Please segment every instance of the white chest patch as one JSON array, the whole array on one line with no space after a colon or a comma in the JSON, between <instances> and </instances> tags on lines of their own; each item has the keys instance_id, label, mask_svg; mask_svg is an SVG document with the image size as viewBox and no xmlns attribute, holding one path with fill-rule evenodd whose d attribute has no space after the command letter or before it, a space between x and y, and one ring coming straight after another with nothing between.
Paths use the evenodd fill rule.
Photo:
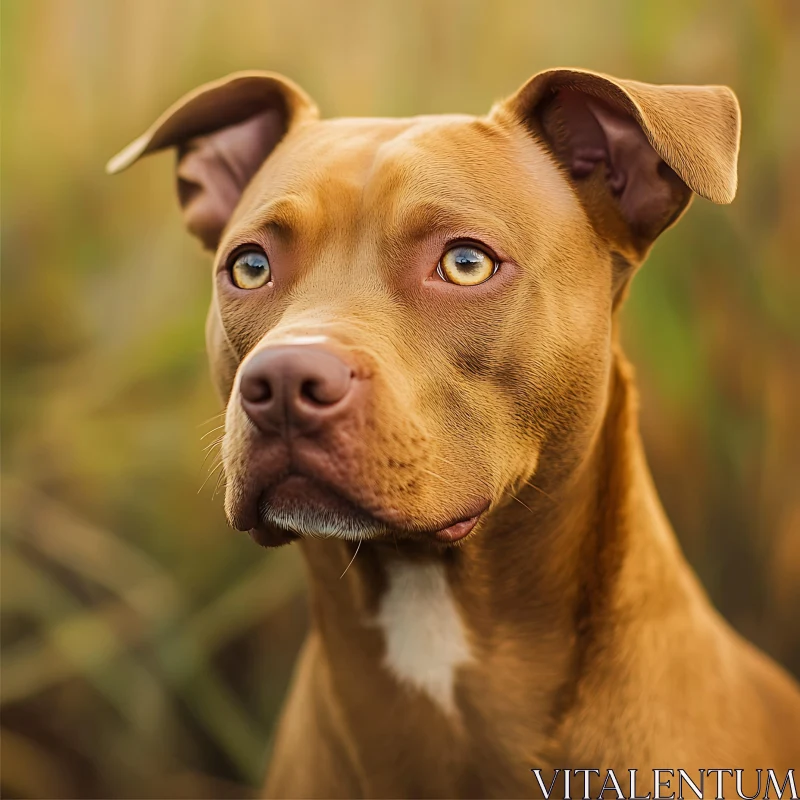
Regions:
<instances>
[{"instance_id":1,"label":"white chest patch","mask_svg":"<svg viewBox=\"0 0 800 800\"><path fill-rule=\"evenodd\" d=\"M397 560L388 565L389 584L375 621L384 634L386 645L385 666L397 679L427 693L447 714L455 712L454 691L455 669L471 659L463 623L449 589L443 568L437 564L422 564Z\"/></svg>"}]
</instances>

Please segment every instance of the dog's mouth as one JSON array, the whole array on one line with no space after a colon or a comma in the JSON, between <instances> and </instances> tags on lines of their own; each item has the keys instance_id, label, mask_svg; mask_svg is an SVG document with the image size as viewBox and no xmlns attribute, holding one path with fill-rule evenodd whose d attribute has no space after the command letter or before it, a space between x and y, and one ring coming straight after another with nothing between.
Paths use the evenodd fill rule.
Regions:
<instances>
[{"instance_id":1,"label":"dog's mouth","mask_svg":"<svg viewBox=\"0 0 800 800\"><path fill-rule=\"evenodd\" d=\"M256 501L253 513L248 515L249 531L255 541L264 546L278 546L299 538L340 539L355 541L367 539L412 539L438 542L445 545L461 541L472 532L489 505L488 501L477 501L460 516L431 524L408 519L396 509L367 510L357 505L323 482L298 474L290 474L261 492Z\"/></svg>"}]
</instances>

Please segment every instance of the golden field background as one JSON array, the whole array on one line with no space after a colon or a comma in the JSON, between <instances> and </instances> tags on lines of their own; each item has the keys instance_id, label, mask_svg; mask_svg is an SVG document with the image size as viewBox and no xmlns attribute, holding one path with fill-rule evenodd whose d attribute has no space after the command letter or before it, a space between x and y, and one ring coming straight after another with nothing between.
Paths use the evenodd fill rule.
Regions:
<instances>
[{"instance_id":1,"label":"golden field background","mask_svg":"<svg viewBox=\"0 0 800 800\"><path fill-rule=\"evenodd\" d=\"M665 235L636 281L625 311L625 342L639 375L644 438L658 487L684 547L718 607L736 628L800 675L800 102L800 3L772 0L559 2L446 0L2 0L2 678L0 685L4 797L184 797L250 795L261 778L273 724L305 626L302 570L291 547L268 553L226 528L214 475L204 487L203 449L220 407L207 378L202 329L210 290L210 261L180 227L169 155L154 156L118 178L105 177L103 163L187 89L236 69L259 68L281 71L310 91L325 115L401 115L455 111L480 113L543 67L579 66L650 82L729 83L741 99L744 123L739 196L730 208L697 201L679 226Z\"/></svg>"}]
</instances>

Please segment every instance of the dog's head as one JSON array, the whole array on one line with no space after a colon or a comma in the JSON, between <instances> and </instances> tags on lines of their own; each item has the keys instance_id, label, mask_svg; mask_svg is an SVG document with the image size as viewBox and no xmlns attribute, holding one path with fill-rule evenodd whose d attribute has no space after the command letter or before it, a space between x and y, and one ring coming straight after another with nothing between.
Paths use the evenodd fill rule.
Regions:
<instances>
[{"instance_id":1,"label":"dog's head","mask_svg":"<svg viewBox=\"0 0 800 800\"><path fill-rule=\"evenodd\" d=\"M320 119L312 100L294 83L271 73L242 73L202 87L178 102L108 165L117 172L151 151L176 147L178 195L187 226L216 257L207 340L214 379L228 406L223 450L228 520L266 544L281 543L297 535L422 537L450 543L466 536L479 518L546 464L567 464L585 451L604 414L612 357L612 316L632 274L657 236L678 219L695 192L717 203L729 203L735 194L740 115L734 94L724 87L653 86L571 69L542 72L484 117L436 116L402 119Z\"/></svg>"}]
</instances>

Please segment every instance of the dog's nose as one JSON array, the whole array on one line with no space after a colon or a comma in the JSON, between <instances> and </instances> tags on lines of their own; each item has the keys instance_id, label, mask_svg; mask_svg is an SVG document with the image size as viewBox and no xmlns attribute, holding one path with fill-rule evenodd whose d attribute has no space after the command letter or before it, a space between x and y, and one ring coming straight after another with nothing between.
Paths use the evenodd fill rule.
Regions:
<instances>
[{"instance_id":1,"label":"dog's nose","mask_svg":"<svg viewBox=\"0 0 800 800\"><path fill-rule=\"evenodd\" d=\"M351 393L354 372L339 356L325 350L305 345L291 345L263 349L249 360L242 374L240 384L241 404L248 416L261 431L267 433L284 430L289 426L305 429L312 428L330 416L330 412L345 405Z\"/></svg>"}]
</instances>

